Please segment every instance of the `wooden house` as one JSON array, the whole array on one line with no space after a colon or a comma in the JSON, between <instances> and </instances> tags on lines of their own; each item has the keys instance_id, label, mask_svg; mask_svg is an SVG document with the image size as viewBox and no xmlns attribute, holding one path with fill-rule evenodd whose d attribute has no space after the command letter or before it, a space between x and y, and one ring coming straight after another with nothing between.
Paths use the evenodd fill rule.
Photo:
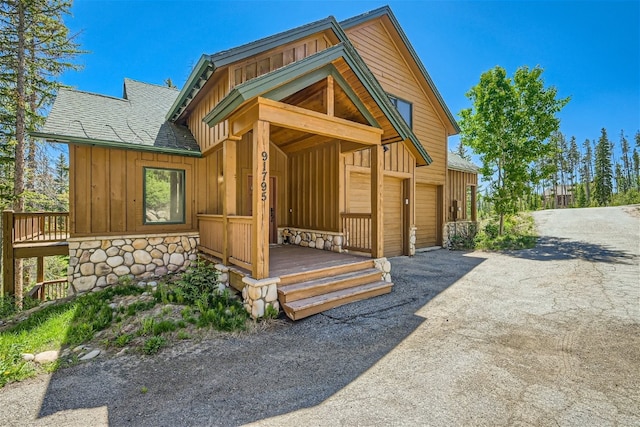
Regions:
<instances>
[{"instance_id":1,"label":"wooden house","mask_svg":"<svg viewBox=\"0 0 640 427\"><path fill-rule=\"evenodd\" d=\"M216 260L223 281L242 290L247 309L256 317L263 315L266 306L282 307L294 320L346 302L391 291L389 256L412 255L417 248L440 245L451 198L467 200L446 185L461 185L462 195L473 182L448 178L447 138L460 130L391 10L384 7L339 23L331 17L226 51L201 57L181 91L125 79L122 99L62 88L42 131L33 135L69 145L70 159L69 282L73 292L84 292L118 282L119 276L153 277L182 269L199 254Z\"/></svg>"}]
</instances>

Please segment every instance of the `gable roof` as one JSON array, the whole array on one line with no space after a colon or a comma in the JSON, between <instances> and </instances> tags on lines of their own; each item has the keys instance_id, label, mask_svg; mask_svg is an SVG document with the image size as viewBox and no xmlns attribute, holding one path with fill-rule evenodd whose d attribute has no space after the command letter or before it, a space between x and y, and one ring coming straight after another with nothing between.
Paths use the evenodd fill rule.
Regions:
<instances>
[{"instance_id":1,"label":"gable roof","mask_svg":"<svg viewBox=\"0 0 640 427\"><path fill-rule=\"evenodd\" d=\"M197 94L211 75L218 69L241 60L258 54L287 43L330 29L336 35L336 40L341 41L348 39L333 16L330 16L324 19L307 24L261 39L230 49L209 55L202 55L177 98L167 113L166 118L170 120L176 120L185 109L189 103Z\"/></svg>"},{"instance_id":2,"label":"gable roof","mask_svg":"<svg viewBox=\"0 0 640 427\"><path fill-rule=\"evenodd\" d=\"M456 170L464 172L476 173L479 171L479 167L467 160L463 158L458 154L453 152L449 152L448 157L448 169Z\"/></svg>"},{"instance_id":3,"label":"gable roof","mask_svg":"<svg viewBox=\"0 0 640 427\"><path fill-rule=\"evenodd\" d=\"M451 124L450 130L455 131L449 135L460 133L460 128L451 112L447 106L427 71L389 6L384 6L379 8L348 19L340 22L340 26L344 29L348 29L377 18L387 17L405 46L421 75L436 98L438 106Z\"/></svg>"},{"instance_id":4,"label":"gable roof","mask_svg":"<svg viewBox=\"0 0 640 427\"><path fill-rule=\"evenodd\" d=\"M127 149L135 148L151 151L199 156L200 152L198 144L188 129L165 120L164 115L176 98L178 91L171 88L125 79L123 99L65 88L60 89L51 110L41 131L32 133L32 136L56 142L99 145Z\"/></svg>"},{"instance_id":5,"label":"gable roof","mask_svg":"<svg viewBox=\"0 0 640 427\"><path fill-rule=\"evenodd\" d=\"M418 157L418 164L428 164L432 162L431 158L414 133L401 116L397 109L392 105L387 95L350 42L346 41L321 51L313 55L247 81L237 86L208 113L202 121L212 126L227 118L236 108L255 96L262 96L275 100L279 100L295 92L301 88L293 83L300 80L307 86L331 74L335 80L344 90L371 125L377 127L381 127L371 115L349 87L335 67L331 63L340 58L344 59L380 109L402 141L408 141L412 152Z\"/></svg>"}]
</instances>

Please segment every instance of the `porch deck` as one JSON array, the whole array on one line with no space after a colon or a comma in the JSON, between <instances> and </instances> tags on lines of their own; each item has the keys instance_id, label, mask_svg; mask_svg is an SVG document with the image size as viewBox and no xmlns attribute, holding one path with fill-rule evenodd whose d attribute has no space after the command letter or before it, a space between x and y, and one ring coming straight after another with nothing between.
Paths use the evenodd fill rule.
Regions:
<instances>
[{"instance_id":1,"label":"porch deck","mask_svg":"<svg viewBox=\"0 0 640 427\"><path fill-rule=\"evenodd\" d=\"M358 263L372 259L368 256L361 256L350 254L333 252L308 248L292 245L279 245L270 247L270 277L280 277L323 269Z\"/></svg>"}]
</instances>

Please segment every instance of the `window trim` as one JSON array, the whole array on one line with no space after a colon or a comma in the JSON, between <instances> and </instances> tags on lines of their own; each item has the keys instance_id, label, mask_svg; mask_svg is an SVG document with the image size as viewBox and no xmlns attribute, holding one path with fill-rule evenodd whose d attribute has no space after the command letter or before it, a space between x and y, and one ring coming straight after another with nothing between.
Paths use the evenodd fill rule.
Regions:
<instances>
[{"instance_id":1,"label":"window trim","mask_svg":"<svg viewBox=\"0 0 640 427\"><path fill-rule=\"evenodd\" d=\"M405 99L399 97L392 94L386 93L391 103L404 121L408 125L410 129L413 129L413 104ZM407 104L409 107L409 123L407 121L398 108L397 101Z\"/></svg>"},{"instance_id":2,"label":"window trim","mask_svg":"<svg viewBox=\"0 0 640 427\"><path fill-rule=\"evenodd\" d=\"M146 166L142 166L142 225L145 226L172 225L186 225L187 223L186 199L187 199L186 173L185 169L162 167L150 165ZM177 172L181 173L182 193L182 219L177 221L148 221L146 218L147 204L146 189L147 173L146 175L147 170L163 170Z\"/></svg>"}]
</instances>

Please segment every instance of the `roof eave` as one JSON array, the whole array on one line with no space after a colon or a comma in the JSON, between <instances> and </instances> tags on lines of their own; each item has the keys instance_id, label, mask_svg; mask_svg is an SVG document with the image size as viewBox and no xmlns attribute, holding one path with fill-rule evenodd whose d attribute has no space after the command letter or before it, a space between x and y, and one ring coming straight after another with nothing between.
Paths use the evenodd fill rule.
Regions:
<instances>
[{"instance_id":1,"label":"roof eave","mask_svg":"<svg viewBox=\"0 0 640 427\"><path fill-rule=\"evenodd\" d=\"M180 115L188 103L189 97L194 98L195 94L191 95L194 89L199 90L213 73L215 69L207 55L202 55L193 70L184 86L165 117L168 120L174 120Z\"/></svg>"},{"instance_id":2,"label":"roof eave","mask_svg":"<svg viewBox=\"0 0 640 427\"><path fill-rule=\"evenodd\" d=\"M138 151L156 152L164 154L172 154L193 157L201 157L201 152L197 151L185 150L173 148L167 148L150 146L138 144L131 144L105 140L85 138L63 135L41 132L30 132L29 135L35 138L42 138L49 142L66 143L84 145L92 145L110 148Z\"/></svg>"}]
</instances>

